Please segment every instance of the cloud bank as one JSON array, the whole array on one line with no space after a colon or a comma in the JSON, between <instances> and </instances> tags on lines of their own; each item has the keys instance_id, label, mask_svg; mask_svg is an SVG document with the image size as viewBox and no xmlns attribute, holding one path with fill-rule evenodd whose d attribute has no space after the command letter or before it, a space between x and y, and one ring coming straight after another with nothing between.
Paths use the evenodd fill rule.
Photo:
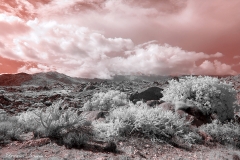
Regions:
<instances>
[{"instance_id":1,"label":"cloud bank","mask_svg":"<svg viewBox=\"0 0 240 160\"><path fill-rule=\"evenodd\" d=\"M240 11L236 8L240 7L240 2L234 0L231 2L216 0L207 3L199 0L194 1L166 0L157 1L153 0L146 1L142 0L120 0L116 1L108 0L39 0L35 1L29 0L13 0L12 2L6 1L0 2L0 10L2 11L0 15L0 56L12 60L25 62L19 66L16 71L21 72L35 73L38 72L57 71L72 76L90 78L109 78L116 74L122 74L126 75L133 74L177 75L184 74L208 74L212 75L235 74L240 73L240 70L236 70L239 58L238 55L240 53L239 44L240 38L238 30L240 26ZM231 20L234 16L238 20Z\"/></svg>"}]
</instances>

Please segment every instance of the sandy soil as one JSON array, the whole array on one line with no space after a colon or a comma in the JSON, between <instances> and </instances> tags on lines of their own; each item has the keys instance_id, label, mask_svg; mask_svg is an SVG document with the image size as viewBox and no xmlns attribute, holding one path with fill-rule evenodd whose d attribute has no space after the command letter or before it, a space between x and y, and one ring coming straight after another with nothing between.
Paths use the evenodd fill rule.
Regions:
<instances>
[{"instance_id":1,"label":"sandy soil","mask_svg":"<svg viewBox=\"0 0 240 160\"><path fill-rule=\"evenodd\" d=\"M238 160L240 155L240 150L235 149L231 147L223 146L218 144L198 145L192 146L191 150L184 149L175 147L168 144L159 144L155 142L145 139L132 138L124 141L117 142L117 151L113 153L114 152L104 152L101 148L97 147L99 144L93 142L86 145L80 149L68 149L64 146L61 146L53 142L47 138L41 138L43 139L28 140L21 142L16 141L9 144L3 147L1 147L0 154L1 159L10 160L14 159L23 160L38 160L36 159L45 160L99 160L140 160L144 159L159 160Z\"/></svg>"}]
</instances>

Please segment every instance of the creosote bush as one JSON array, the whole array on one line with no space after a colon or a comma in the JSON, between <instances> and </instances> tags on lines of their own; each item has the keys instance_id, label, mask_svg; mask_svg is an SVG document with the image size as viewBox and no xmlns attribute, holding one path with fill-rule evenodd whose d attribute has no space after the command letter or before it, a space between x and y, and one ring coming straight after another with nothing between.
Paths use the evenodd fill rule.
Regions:
<instances>
[{"instance_id":1,"label":"creosote bush","mask_svg":"<svg viewBox=\"0 0 240 160\"><path fill-rule=\"evenodd\" d=\"M142 103L140 106L130 103L129 105L122 107L117 108L111 111L108 117L106 117L106 121L94 121L93 126L95 133L99 139L109 140L113 140L122 137L130 136L134 132L140 133L149 138L160 141L169 141L174 137L178 137L183 138L185 142L190 143L194 143L196 137L201 138L197 134L192 132L189 127L190 123L185 121L185 118L181 118L176 114L170 111L166 111L161 108L149 108L146 104Z\"/></svg>"},{"instance_id":2,"label":"creosote bush","mask_svg":"<svg viewBox=\"0 0 240 160\"><path fill-rule=\"evenodd\" d=\"M169 80L169 86L162 92L164 96L163 96L162 100L170 102L182 101L198 107L204 114L209 114L216 113L220 121L224 121L233 118L234 114L234 109L233 107L236 100L236 92L232 85L225 82L221 82L219 79L207 76L203 77L201 76L197 77L189 76L178 81L174 80Z\"/></svg>"},{"instance_id":3,"label":"creosote bush","mask_svg":"<svg viewBox=\"0 0 240 160\"><path fill-rule=\"evenodd\" d=\"M98 110L101 111L108 111L112 109L117 108L117 107L126 105L128 102L127 96L125 93L118 91L111 90L105 93L101 92L99 93L95 93L91 99L92 100L87 101L84 105L83 110L88 111Z\"/></svg>"},{"instance_id":4,"label":"creosote bush","mask_svg":"<svg viewBox=\"0 0 240 160\"><path fill-rule=\"evenodd\" d=\"M44 111L42 110L44 109L37 109L32 111L28 111L24 113L21 113L18 117L18 121L23 124L31 131L38 132L37 134L45 136L58 138L61 137L61 130L63 129L74 128L78 128L78 127L83 125L85 121L85 118L77 113L77 111L76 111L71 108L64 109L64 105L62 100L55 103Z\"/></svg>"}]
</instances>

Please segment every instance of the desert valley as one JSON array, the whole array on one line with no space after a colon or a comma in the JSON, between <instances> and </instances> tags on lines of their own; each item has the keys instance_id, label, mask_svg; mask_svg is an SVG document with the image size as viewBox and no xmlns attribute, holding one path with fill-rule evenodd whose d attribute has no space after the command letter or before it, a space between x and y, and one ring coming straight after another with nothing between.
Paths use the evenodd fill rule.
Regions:
<instances>
[{"instance_id":1,"label":"desert valley","mask_svg":"<svg viewBox=\"0 0 240 160\"><path fill-rule=\"evenodd\" d=\"M200 126L206 123L214 123L212 122L206 122L198 115L185 110L187 117L194 118L185 123L190 123L189 127L193 126L200 137L197 143L185 143L180 139L174 140L173 136L171 140L161 141L148 137L143 131L131 132L124 136L107 140L100 140L92 137L92 123L96 125L94 121L105 121L111 111L90 109L86 110L87 107L98 93L107 93L114 95L121 94L123 99L125 98L127 104L138 106L144 105L152 109L160 107L170 110L172 106L161 100L161 91L169 86L169 81L173 79L176 81L185 77L157 76L115 76L112 80L90 79L73 78L56 72L48 72L46 73L39 73L31 75L23 73L15 74L4 74L0 75L0 98L1 120L1 144L0 157L3 159L92 159L105 160L116 159L122 160L135 159L231 159L235 160L240 159L239 144L234 145L220 142L211 135L200 130ZM72 114L69 119L77 113L78 116L84 115L86 120L83 124L88 127L79 128L81 133L87 130L86 142L82 140L82 145L77 145L74 143L80 143L79 139L84 138L84 134L77 138L70 137L68 143L66 138L61 141L52 135L35 131L36 127L24 127L20 124L4 124L4 121L10 117L18 117L17 120L8 120L15 123L19 123L21 113L32 112L36 110L43 111L47 114L47 108L58 105L58 111L63 110L62 115L65 111ZM231 76L217 77L222 81L231 82L236 91L239 105L240 85L240 75L236 76ZM9 138L7 129L11 125L15 135ZM239 108L235 107L234 124L238 124L237 120ZM44 123L44 118L40 118L43 125L47 125L47 118ZM235 127L235 131L240 133L239 127ZM68 136L71 128L65 130ZM177 111L173 114L178 114L183 115ZM63 133L63 128L60 129L59 132ZM16 127L25 128L18 130ZM118 128L113 129L113 131L118 130ZM106 98L102 95L102 99ZM67 109L71 108L71 112ZM57 110L49 110L54 112ZM77 130L74 130L75 135Z\"/></svg>"}]
</instances>

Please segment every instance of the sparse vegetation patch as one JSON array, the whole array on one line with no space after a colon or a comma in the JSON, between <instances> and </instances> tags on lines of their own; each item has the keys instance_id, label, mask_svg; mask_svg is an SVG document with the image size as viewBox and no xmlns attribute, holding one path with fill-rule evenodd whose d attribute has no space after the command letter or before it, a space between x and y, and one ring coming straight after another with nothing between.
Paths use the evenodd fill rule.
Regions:
<instances>
[{"instance_id":1,"label":"sparse vegetation patch","mask_svg":"<svg viewBox=\"0 0 240 160\"><path fill-rule=\"evenodd\" d=\"M65 146L64 149L78 149L76 153L80 151L86 151L105 152L109 155L109 152L120 153L119 148L129 150L129 156L132 155L148 159L147 154L141 153L141 150L151 150L154 154L161 150L155 146L164 145L192 149L200 144L204 144L204 147L209 144L212 146L216 145L233 146L240 149L240 140L239 113L234 112L237 108L236 97L236 93L231 84L212 77L194 77L190 76L180 78L179 81L175 80L171 80L163 86L159 83L137 82L127 82L128 86L124 86L124 82L112 84L111 82L90 83L95 87L87 90L81 90L76 86L51 86L50 92L37 87L30 87L32 91L28 93L24 92L30 88L26 85L23 92L20 87L10 88L2 93L0 105L3 109L0 109L0 148L9 145L18 145L30 147L37 146L38 142L47 147L51 145ZM163 97L159 99L155 98L155 105L148 105L151 100L151 96L148 95L149 101L138 101L134 104L129 100L132 93L139 88L138 83L141 83L142 87L146 89L152 86L163 88ZM117 90L117 84L121 84L121 92ZM143 148L137 146L141 143ZM139 138L144 142L138 142ZM47 143L40 143L45 140ZM204 118L209 118L206 122ZM133 142L129 143L130 138ZM130 86L134 84L134 88ZM57 87L61 87L60 91Z\"/></svg>"}]
</instances>

